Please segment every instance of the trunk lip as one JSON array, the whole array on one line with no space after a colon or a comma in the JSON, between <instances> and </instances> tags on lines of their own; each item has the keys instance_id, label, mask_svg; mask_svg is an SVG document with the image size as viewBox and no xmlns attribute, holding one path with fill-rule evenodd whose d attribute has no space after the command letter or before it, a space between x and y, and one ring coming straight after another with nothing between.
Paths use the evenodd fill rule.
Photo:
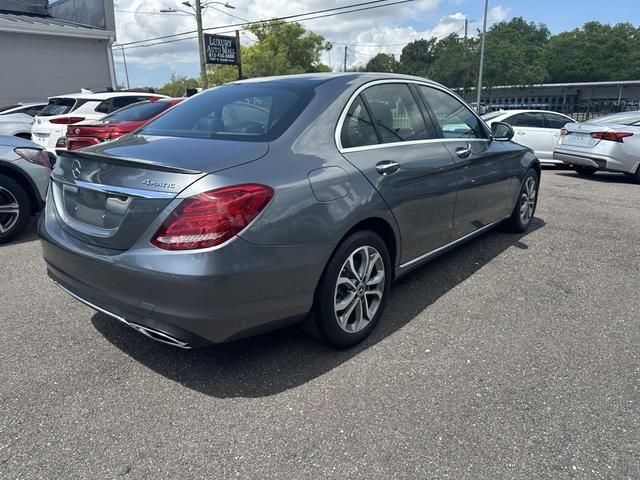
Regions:
<instances>
[{"instance_id":1,"label":"trunk lip","mask_svg":"<svg viewBox=\"0 0 640 480\"><path fill-rule=\"evenodd\" d=\"M77 180L71 180L52 173L51 177L54 182L74 186L83 189L95 191L107 194L124 195L135 198L156 199L174 199L178 193L176 192L168 192L133 188L129 187L121 187Z\"/></svg>"},{"instance_id":2,"label":"trunk lip","mask_svg":"<svg viewBox=\"0 0 640 480\"><path fill-rule=\"evenodd\" d=\"M73 151L61 151L60 156L68 157L72 158L77 157L91 160L95 160L118 165L127 166L135 166L144 167L148 169L173 173L189 174L190 175L205 173L199 170L188 169L183 167L170 166L165 164L148 160L124 157L120 157L84 151L75 150Z\"/></svg>"}]
</instances>

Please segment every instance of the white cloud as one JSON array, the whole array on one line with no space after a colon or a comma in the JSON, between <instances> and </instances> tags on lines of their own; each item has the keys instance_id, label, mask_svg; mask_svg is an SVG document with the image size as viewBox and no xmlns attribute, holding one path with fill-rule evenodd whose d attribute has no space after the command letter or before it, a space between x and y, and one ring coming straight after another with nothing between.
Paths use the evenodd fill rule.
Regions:
<instances>
[{"instance_id":1,"label":"white cloud","mask_svg":"<svg viewBox=\"0 0 640 480\"><path fill-rule=\"evenodd\" d=\"M507 8L500 5L493 7L489 10L488 15L488 21L491 23L497 23L506 20L510 12L510 8Z\"/></svg>"}]
</instances>

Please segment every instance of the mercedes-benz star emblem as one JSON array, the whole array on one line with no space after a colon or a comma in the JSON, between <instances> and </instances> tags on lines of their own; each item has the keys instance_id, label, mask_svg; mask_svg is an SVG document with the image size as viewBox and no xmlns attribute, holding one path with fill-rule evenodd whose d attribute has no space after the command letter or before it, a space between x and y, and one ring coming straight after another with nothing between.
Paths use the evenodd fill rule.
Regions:
<instances>
[{"instance_id":1,"label":"mercedes-benz star emblem","mask_svg":"<svg viewBox=\"0 0 640 480\"><path fill-rule=\"evenodd\" d=\"M74 178L77 179L80 177L81 171L81 165L79 161L80 160L74 159L72 163L71 171L73 175Z\"/></svg>"}]
</instances>

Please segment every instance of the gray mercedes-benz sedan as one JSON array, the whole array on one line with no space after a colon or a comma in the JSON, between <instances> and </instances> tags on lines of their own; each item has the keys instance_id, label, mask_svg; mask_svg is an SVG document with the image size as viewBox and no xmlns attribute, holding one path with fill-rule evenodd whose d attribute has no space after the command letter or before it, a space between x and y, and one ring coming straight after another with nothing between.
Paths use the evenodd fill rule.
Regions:
<instances>
[{"instance_id":1,"label":"gray mercedes-benz sedan","mask_svg":"<svg viewBox=\"0 0 640 480\"><path fill-rule=\"evenodd\" d=\"M302 320L307 330L336 347L349 347L366 338L380 321L393 280L464 241L501 223L517 233L528 228L535 211L540 174L539 161L530 150L510 141L513 132L507 124L493 124L493 131L457 96L439 84L415 77L386 74L300 74L242 81L201 92L140 129L113 142L61 155L54 170L40 232L48 273L57 284L80 301L128 325L151 338L183 348L227 341Z\"/></svg>"}]
</instances>

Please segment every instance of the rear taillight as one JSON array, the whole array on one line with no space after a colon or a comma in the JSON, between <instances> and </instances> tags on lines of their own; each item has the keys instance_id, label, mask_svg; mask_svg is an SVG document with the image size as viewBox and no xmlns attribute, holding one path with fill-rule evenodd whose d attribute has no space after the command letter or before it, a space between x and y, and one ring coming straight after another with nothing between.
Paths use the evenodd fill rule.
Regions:
<instances>
[{"instance_id":1,"label":"rear taillight","mask_svg":"<svg viewBox=\"0 0 640 480\"><path fill-rule=\"evenodd\" d=\"M165 220L151 240L151 244L159 248L167 250L184 250L205 248L220 245L245 229L267 205L274 195L274 190L267 186L256 184L247 184L213 190L185 199L176 208Z\"/></svg>"},{"instance_id":2,"label":"rear taillight","mask_svg":"<svg viewBox=\"0 0 640 480\"><path fill-rule=\"evenodd\" d=\"M49 156L44 150L32 148L17 148L13 150L17 154L22 158L34 164L40 165L45 167L50 168L52 164Z\"/></svg>"},{"instance_id":3,"label":"rear taillight","mask_svg":"<svg viewBox=\"0 0 640 480\"><path fill-rule=\"evenodd\" d=\"M49 120L50 123L55 124L60 124L67 125L77 123L86 120L82 117L60 117L62 118L58 118Z\"/></svg>"},{"instance_id":4,"label":"rear taillight","mask_svg":"<svg viewBox=\"0 0 640 480\"><path fill-rule=\"evenodd\" d=\"M633 133L625 132L594 132L590 134L595 139L611 141L622 143L624 138L629 137L633 135Z\"/></svg>"},{"instance_id":5,"label":"rear taillight","mask_svg":"<svg viewBox=\"0 0 640 480\"><path fill-rule=\"evenodd\" d=\"M565 136L569 134L569 131L565 128L561 128L560 130L560 134L561 136Z\"/></svg>"}]
</instances>

